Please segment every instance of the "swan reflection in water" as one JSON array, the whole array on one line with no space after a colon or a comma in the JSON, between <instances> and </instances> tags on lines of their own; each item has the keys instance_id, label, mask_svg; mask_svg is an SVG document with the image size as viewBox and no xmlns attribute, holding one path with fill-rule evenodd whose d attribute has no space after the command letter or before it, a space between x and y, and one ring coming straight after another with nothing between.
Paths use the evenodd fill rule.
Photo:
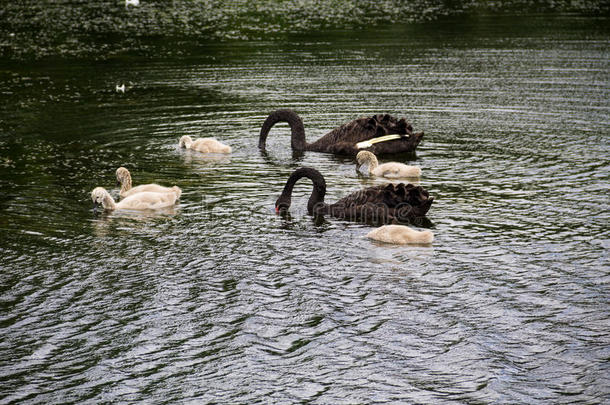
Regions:
<instances>
[{"instance_id":1,"label":"swan reflection in water","mask_svg":"<svg viewBox=\"0 0 610 405\"><path fill-rule=\"evenodd\" d=\"M419 266L418 264L427 262L435 257L435 249L433 244L427 245L399 245L380 242L366 238L366 232L363 232L362 238L363 242L363 249L367 250L366 260L372 264L379 264L384 266L385 269L388 264L392 270L399 275L403 274L411 277L420 276L427 271L425 266Z\"/></svg>"},{"instance_id":2,"label":"swan reflection in water","mask_svg":"<svg viewBox=\"0 0 610 405\"><path fill-rule=\"evenodd\" d=\"M296 212L292 213L287 210L281 210L277 213L275 209L269 213L275 216L279 216L282 220L279 225L279 229L294 230L304 226L301 222L301 218L308 215L307 210L295 210ZM333 223L325 215L319 214L314 214L310 219L314 226L315 233L322 233L329 230L333 227Z\"/></svg>"},{"instance_id":3,"label":"swan reflection in water","mask_svg":"<svg viewBox=\"0 0 610 405\"><path fill-rule=\"evenodd\" d=\"M135 233L156 234L162 231L153 225L163 221L172 220L180 211L179 206L170 206L154 210L126 210L105 211L107 210L98 211L91 220L94 235L99 237L110 236L115 236L119 233Z\"/></svg>"},{"instance_id":4,"label":"swan reflection in water","mask_svg":"<svg viewBox=\"0 0 610 405\"><path fill-rule=\"evenodd\" d=\"M208 166L218 164L227 164L231 163L231 159L230 155L226 154L214 153L203 153L188 149L177 148L177 150L181 152L182 157L185 164L200 164L207 167Z\"/></svg>"},{"instance_id":5,"label":"swan reflection in water","mask_svg":"<svg viewBox=\"0 0 610 405\"><path fill-rule=\"evenodd\" d=\"M260 155L265 163L266 164L272 167L279 167L283 168L289 165L298 164L304 160L305 154L303 151L293 150L289 151L281 150L277 152L270 153L265 149L259 149Z\"/></svg>"}]
</instances>

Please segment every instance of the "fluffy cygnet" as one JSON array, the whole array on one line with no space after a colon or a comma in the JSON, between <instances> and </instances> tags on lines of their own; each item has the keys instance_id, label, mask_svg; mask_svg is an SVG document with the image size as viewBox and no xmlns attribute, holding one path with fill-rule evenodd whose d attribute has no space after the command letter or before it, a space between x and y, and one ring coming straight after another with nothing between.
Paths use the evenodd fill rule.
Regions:
<instances>
[{"instance_id":1,"label":"fluffy cygnet","mask_svg":"<svg viewBox=\"0 0 610 405\"><path fill-rule=\"evenodd\" d=\"M357 163L356 169L358 170L363 164L368 164L368 173L379 177L396 178L419 177L421 174L421 169L416 166L410 166L396 162L390 162L379 165L377 158L373 153L366 151L361 151L356 155Z\"/></svg>"},{"instance_id":2,"label":"fluffy cygnet","mask_svg":"<svg viewBox=\"0 0 610 405\"><path fill-rule=\"evenodd\" d=\"M371 231L367 234L367 238L387 243L396 244L431 244L435 237L431 231L418 231L403 225L385 225Z\"/></svg>"},{"instance_id":3,"label":"fluffy cygnet","mask_svg":"<svg viewBox=\"0 0 610 405\"><path fill-rule=\"evenodd\" d=\"M176 192L176 190L180 190L177 186L169 187L164 187L154 183L141 185L132 188L132 181L130 173L125 167L119 167L116 171L117 182L121 185L120 196L125 197L138 193L143 192L158 192L163 193L172 192Z\"/></svg>"},{"instance_id":4,"label":"fluffy cygnet","mask_svg":"<svg viewBox=\"0 0 610 405\"><path fill-rule=\"evenodd\" d=\"M213 138L199 138L193 141L191 137L187 135L185 135L180 138L179 142L179 146L188 149L190 149L205 153L222 153L226 154L231 153L232 150L230 146L223 144L215 139Z\"/></svg>"},{"instance_id":5,"label":"fluffy cygnet","mask_svg":"<svg viewBox=\"0 0 610 405\"><path fill-rule=\"evenodd\" d=\"M181 190L175 186L171 192L164 193L152 192L142 192L135 194L129 196L116 203L110 194L102 187L97 187L90 193L95 207L100 206L107 210L127 209L140 210L157 209L167 207L174 205L181 195Z\"/></svg>"}]
</instances>

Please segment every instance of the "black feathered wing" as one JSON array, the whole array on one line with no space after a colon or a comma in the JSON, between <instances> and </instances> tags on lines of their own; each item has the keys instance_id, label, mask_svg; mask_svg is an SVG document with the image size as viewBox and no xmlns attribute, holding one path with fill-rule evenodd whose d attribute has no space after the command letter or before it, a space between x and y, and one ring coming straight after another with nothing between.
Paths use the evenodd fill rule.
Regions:
<instances>
[{"instance_id":1,"label":"black feathered wing","mask_svg":"<svg viewBox=\"0 0 610 405\"><path fill-rule=\"evenodd\" d=\"M425 189L420 186L415 186L411 184L400 183L376 186L363 189L353 193L341 199L329 206L330 214L336 217L348 220L363 221L375 223L408 222L413 218L425 216L429 209L433 200Z\"/></svg>"}]
</instances>

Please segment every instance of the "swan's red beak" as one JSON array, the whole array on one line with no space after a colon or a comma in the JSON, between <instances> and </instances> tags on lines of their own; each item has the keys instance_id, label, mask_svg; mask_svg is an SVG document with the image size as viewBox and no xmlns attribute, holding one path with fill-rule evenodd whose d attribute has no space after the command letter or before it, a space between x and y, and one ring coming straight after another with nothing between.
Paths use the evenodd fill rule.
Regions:
<instances>
[{"instance_id":1,"label":"swan's red beak","mask_svg":"<svg viewBox=\"0 0 610 405\"><path fill-rule=\"evenodd\" d=\"M275 206L275 211L277 215L279 212L279 207L277 206Z\"/></svg>"}]
</instances>

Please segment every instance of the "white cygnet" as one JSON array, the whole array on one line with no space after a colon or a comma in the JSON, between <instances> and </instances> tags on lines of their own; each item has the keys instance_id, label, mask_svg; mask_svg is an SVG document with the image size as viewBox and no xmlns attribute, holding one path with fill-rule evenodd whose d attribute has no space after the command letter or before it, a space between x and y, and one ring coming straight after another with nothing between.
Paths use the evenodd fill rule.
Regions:
<instances>
[{"instance_id":1,"label":"white cygnet","mask_svg":"<svg viewBox=\"0 0 610 405\"><path fill-rule=\"evenodd\" d=\"M193 141L191 137L187 135L185 135L180 138L179 142L179 146L185 148L194 150L205 153L219 153L228 154L232 151L231 147L220 142L213 138L199 138Z\"/></svg>"},{"instance_id":2,"label":"white cygnet","mask_svg":"<svg viewBox=\"0 0 610 405\"><path fill-rule=\"evenodd\" d=\"M177 187L171 192L166 193L150 192L143 192L131 195L116 203L110 194L102 187L97 187L90 193L95 207L101 205L104 209L109 210L129 209L136 210L153 210L168 207L174 205L181 195L181 190Z\"/></svg>"},{"instance_id":3,"label":"white cygnet","mask_svg":"<svg viewBox=\"0 0 610 405\"><path fill-rule=\"evenodd\" d=\"M177 186L169 187L165 187L154 183L141 185L132 188L132 181L130 173L125 167L119 167L116 171L117 182L121 185L120 196L125 197L138 193L143 192L160 192L158 193L176 192L176 190L180 190Z\"/></svg>"},{"instance_id":4,"label":"white cygnet","mask_svg":"<svg viewBox=\"0 0 610 405\"><path fill-rule=\"evenodd\" d=\"M367 234L367 238L387 243L396 244L431 244L435 238L431 231L418 231L403 225L385 225L371 231Z\"/></svg>"},{"instance_id":5,"label":"white cygnet","mask_svg":"<svg viewBox=\"0 0 610 405\"><path fill-rule=\"evenodd\" d=\"M357 163L356 169L358 170L363 164L368 164L368 173L379 177L392 178L400 178L419 177L421 174L421 169L416 166L410 166L396 162L390 162L379 165L378 161L375 155L368 151L361 151L356 155Z\"/></svg>"}]
</instances>

